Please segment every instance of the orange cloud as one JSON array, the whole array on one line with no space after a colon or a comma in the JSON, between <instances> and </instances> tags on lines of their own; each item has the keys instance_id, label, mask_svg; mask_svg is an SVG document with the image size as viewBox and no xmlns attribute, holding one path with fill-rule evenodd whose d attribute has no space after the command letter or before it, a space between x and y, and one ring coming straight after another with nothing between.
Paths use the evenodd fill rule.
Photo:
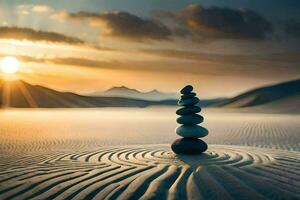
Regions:
<instances>
[{"instance_id":1,"label":"orange cloud","mask_svg":"<svg viewBox=\"0 0 300 200\"><path fill-rule=\"evenodd\" d=\"M72 44L83 44L84 42L83 40L73 37L67 36L63 34L59 33L44 31L36 30L29 28L17 27L13 27L3 26L1 27L0 28L0 39L11 39L24 40L37 41L56 42L60 42Z\"/></svg>"}]
</instances>

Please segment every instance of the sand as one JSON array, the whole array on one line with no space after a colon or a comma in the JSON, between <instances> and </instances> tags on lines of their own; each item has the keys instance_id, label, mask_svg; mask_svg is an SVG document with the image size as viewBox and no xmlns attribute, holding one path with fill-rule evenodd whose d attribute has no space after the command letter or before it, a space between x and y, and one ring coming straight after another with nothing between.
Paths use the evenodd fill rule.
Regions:
<instances>
[{"instance_id":1,"label":"sand","mask_svg":"<svg viewBox=\"0 0 300 200\"><path fill-rule=\"evenodd\" d=\"M38 132L40 137L26 136L24 130L28 124L37 122L44 115L36 113L37 118L33 117L27 120L25 124L15 121L19 125L17 130L10 129L11 139L6 136L10 134L2 130L8 130L9 123L1 124L2 129L0 155L0 199L122 199L254 199L300 199L300 164L298 116L276 115L248 115L222 114L229 117L220 119L222 115L207 114L209 118L207 124L213 131L208 139L209 147L208 151L200 156L177 156L170 149L170 144L139 144L129 145L133 142L139 143L141 141L127 139L128 144L116 145L103 144L103 138L108 135L102 135L94 139L88 139L92 134L87 134L88 138L80 137L71 139L66 136L52 135L47 131L48 137L39 131L38 125L32 130ZM173 132L169 137L166 132L166 138L157 138L156 143L166 140L171 140L177 137ZM9 115L2 115L2 121L9 120L11 116L23 118L18 114L14 113ZM56 119L65 118L66 113L55 113ZM53 127L56 121L47 120L48 127ZM148 143L153 143L153 138L146 134L144 138L148 139ZM71 131L56 127L57 130ZM23 134L22 140L17 138ZM162 130L168 130L161 126ZM111 138L116 139L112 134Z\"/></svg>"},{"instance_id":2,"label":"sand","mask_svg":"<svg viewBox=\"0 0 300 200\"><path fill-rule=\"evenodd\" d=\"M300 153L288 151L225 145L211 145L209 149L203 156L177 156L172 153L168 145L144 145L142 146L122 146L104 147L89 151L70 153L56 153L30 155L1 158L1 171L0 175L1 189L1 199L125 199L147 199L151 198L158 199L263 199L286 199L299 198L300 176Z\"/></svg>"}]
</instances>

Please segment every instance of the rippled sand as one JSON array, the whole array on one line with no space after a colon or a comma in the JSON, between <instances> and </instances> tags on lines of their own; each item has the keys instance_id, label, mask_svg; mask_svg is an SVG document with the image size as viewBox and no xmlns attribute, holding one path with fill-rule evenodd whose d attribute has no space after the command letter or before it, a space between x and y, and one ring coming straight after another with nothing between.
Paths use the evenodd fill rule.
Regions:
<instances>
[{"instance_id":1,"label":"rippled sand","mask_svg":"<svg viewBox=\"0 0 300 200\"><path fill-rule=\"evenodd\" d=\"M104 147L93 150L73 153L55 153L30 155L1 158L1 189L0 193L2 199L133 199L143 198L168 199L262 199L295 199L300 197L299 190L300 182L300 153L277 150L236 146L216 145L211 145L208 152L200 156L176 156L170 151L169 146L160 145L145 146Z\"/></svg>"},{"instance_id":2,"label":"rippled sand","mask_svg":"<svg viewBox=\"0 0 300 200\"><path fill-rule=\"evenodd\" d=\"M139 138L136 133L127 137L129 131L136 130L130 127L131 121L126 121L116 118L115 120L123 121L124 132L113 136L114 132L101 135L101 130L110 130L107 125L99 124L92 126L98 120L105 122L102 111L93 113L88 119L97 118L92 122L88 120L84 121L85 117L75 119L74 113L37 113L30 115L23 113L10 113L2 116L2 122L8 122L13 118L22 121L15 121L16 127L9 123L1 124L2 140L0 151L0 199L119 199L255 199L300 199L300 180L299 123L299 116L273 115L266 115L216 114L208 113L206 124L211 131L207 141L209 145L208 151L200 156L179 156L172 153L169 144L150 144L155 142L150 134L161 128L165 134L155 134L156 143L171 141L178 137L172 132L168 133L169 127L174 128L173 122L164 126L155 121L158 127L146 126L145 134ZM61 130L60 134L78 128L82 131L92 129L96 132L87 132L86 137L54 134L48 131L43 132L46 123L52 129ZM111 145L113 139L123 137L128 144L116 145ZM146 113L147 117L139 119L141 129L143 130L143 123L156 118ZM37 124L30 134L24 130L38 122L44 122L43 126ZM129 145L131 143L138 143L144 139L148 144ZM166 114L166 118L160 118L165 124L171 114ZM62 118L66 118L66 124L57 124ZM11 132L2 132L8 129L11 126ZM133 117L132 123L136 122L137 118ZM110 129L117 132L118 127ZM138 111L133 116L142 114ZM23 134L22 139L16 137ZM68 120L72 121L76 124L71 124ZM24 116L30 116L25 120ZM126 123L129 127L124 128Z\"/></svg>"}]
</instances>

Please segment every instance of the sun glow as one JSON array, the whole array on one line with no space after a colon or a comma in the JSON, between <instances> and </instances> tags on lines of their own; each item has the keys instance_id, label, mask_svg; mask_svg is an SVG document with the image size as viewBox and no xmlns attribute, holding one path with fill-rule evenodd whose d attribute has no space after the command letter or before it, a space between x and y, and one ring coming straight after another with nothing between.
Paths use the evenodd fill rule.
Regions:
<instances>
[{"instance_id":1,"label":"sun glow","mask_svg":"<svg viewBox=\"0 0 300 200\"><path fill-rule=\"evenodd\" d=\"M13 74L17 73L18 69L19 71L20 66L20 62L14 57L5 57L1 60L0 67L1 65L1 70L6 74Z\"/></svg>"}]
</instances>

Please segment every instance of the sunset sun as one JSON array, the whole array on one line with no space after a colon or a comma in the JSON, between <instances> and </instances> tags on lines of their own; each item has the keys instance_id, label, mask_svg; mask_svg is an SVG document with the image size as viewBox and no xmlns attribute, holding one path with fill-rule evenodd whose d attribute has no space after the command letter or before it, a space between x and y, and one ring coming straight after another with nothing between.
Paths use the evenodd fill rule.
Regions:
<instances>
[{"instance_id":1,"label":"sunset sun","mask_svg":"<svg viewBox=\"0 0 300 200\"><path fill-rule=\"evenodd\" d=\"M18 69L19 71L20 66L20 62L14 57L4 57L1 61L0 66L2 71L6 74L13 74L17 73Z\"/></svg>"}]
</instances>

